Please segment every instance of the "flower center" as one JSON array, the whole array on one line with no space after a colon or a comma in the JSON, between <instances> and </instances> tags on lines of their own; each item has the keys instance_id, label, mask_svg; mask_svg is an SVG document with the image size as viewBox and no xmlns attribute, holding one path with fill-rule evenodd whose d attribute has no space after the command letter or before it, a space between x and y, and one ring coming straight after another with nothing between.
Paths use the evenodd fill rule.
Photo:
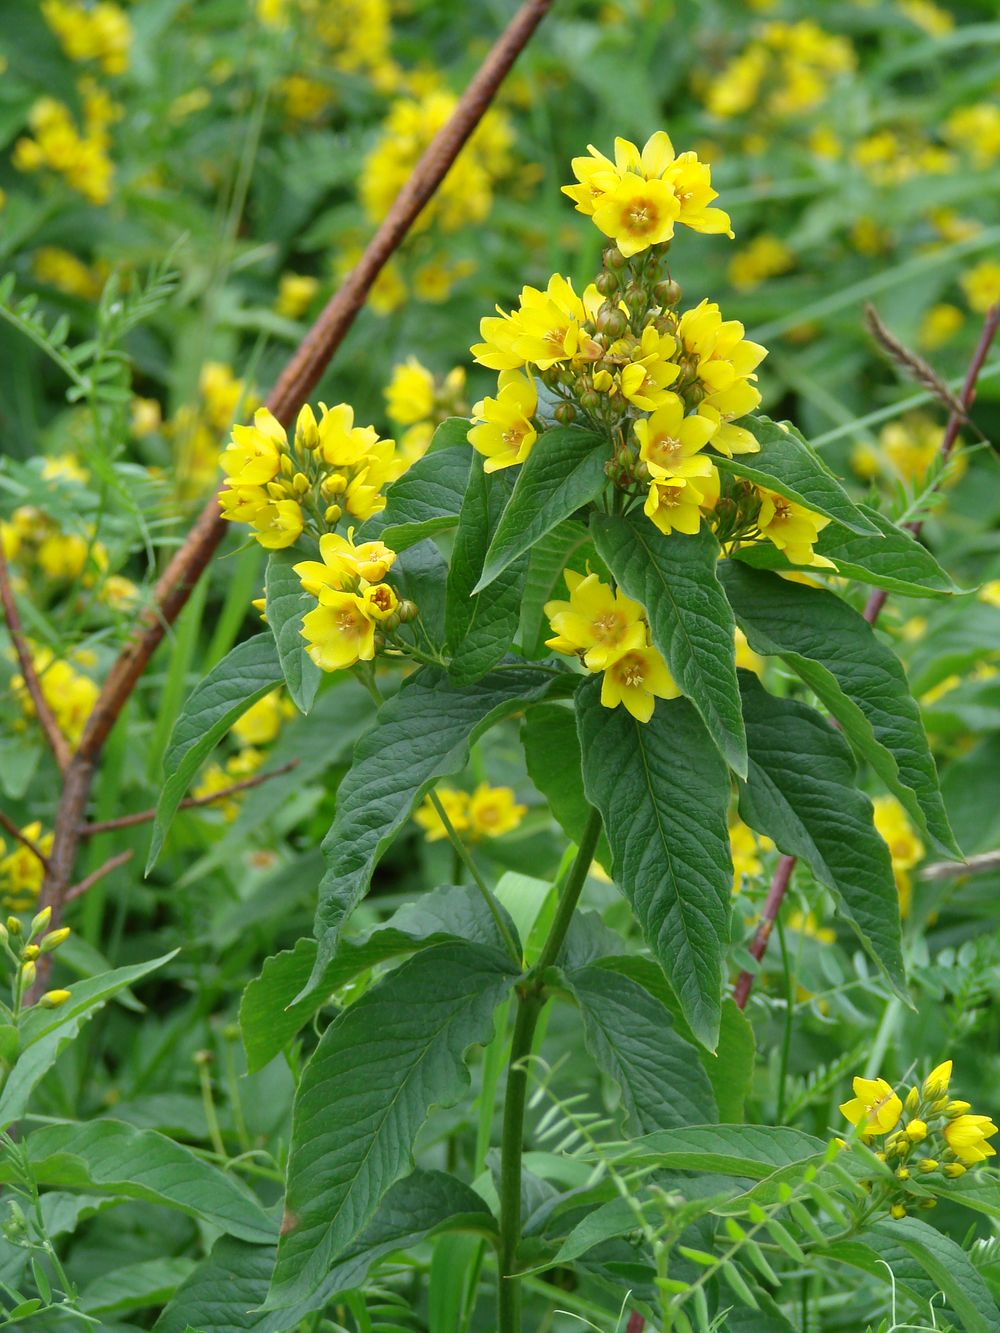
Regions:
<instances>
[{"instance_id":1,"label":"flower center","mask_svg":"<svg viewBox=\"0 0 1000 1333\"><path fill-rule=\"evenodd\" d=\"M634 232L641 233L652 227L658 218L655 208L647 201L635 203L629 207L626 213L626 220L629 227Z\"/></svg>"},{"instance_id":2,"label":"flower center","mask_svg":"<svg viewBox=\"0 0 1000 1333\"><path fill-rule=\"evenodd\" d=\"M596 637L604 641L612 640L618 637L622 628L622 619L615 611L606 611L593 620L593 627Z\"/></svg>"},{"instance_id":3,"label":"flower center","mask_svg":"<svg viewBox=\"0 0 1000 1333\"><path fill-rule=\"evenodd\" d=\"M620 673L622 681L626 687L632 689L640 687L643 683L645 674L642 664L634 659L626 659L620 669Z\"/></svg>"}]
</instances>

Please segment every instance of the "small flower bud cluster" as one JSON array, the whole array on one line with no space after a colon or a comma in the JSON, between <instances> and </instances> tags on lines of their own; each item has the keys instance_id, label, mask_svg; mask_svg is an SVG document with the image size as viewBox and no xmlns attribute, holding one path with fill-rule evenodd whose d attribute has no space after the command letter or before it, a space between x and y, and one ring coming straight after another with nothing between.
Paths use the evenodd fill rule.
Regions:
<instances>
[{"instance_id":1,"label":"small flower bud cluster","mask_svg":"<svg viewBox=\"0 0 1000 1333\"><path fill-rule=\"evenodd\" d=\"M37 972L37 961L41 955L53 953L71 934L69 926L47 931L53 913L51 907L45 907L31 920L26 933L20 917L13 915L8 916L5 922L0 923L0 944L14 969L12 985L14 1003L12 1017L16 1017L24 1008L24 998L36 980ZM67 990L50 990L41 996L37 1002L42 1008L53 1009L65 1003L72 994Z\"/></svg>"},{"instance_id":2,"label":"small flower bud cluster","mask_svg":"<svg viewBox=\"0 0 1000 1333\"><path fill-rule=\"evenodd\" d=\"M935 1200L910 1188L914 1182L959 1178L969 1169L997 1153L988 1141L999 1129L988 1116L972 1114L970 1103L950 1098L948 1092L953 1067L950 1059L934 1068L921 1085L911 1087L904 1102L885 1079L853 1079L854 1098L839 1107L849 1121L860 1129L862 1142L877 1148L874 1155L892 1171L893 1187L888 1196L890 1216L899 1220L912 1208L933 1208Z\"/></svg>"}]
</instances>

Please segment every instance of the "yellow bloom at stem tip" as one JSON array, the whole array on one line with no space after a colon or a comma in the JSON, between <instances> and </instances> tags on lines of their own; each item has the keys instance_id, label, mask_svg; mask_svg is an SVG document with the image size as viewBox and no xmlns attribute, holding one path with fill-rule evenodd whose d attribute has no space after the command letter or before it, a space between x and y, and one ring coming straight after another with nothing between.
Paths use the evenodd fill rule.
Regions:
<instances>
[{"instance_id":1,"label":"yellow bloom at stem tip","mask_svg":"<svg viewBox=\"0 0 1000 1333\"><path fill-rule=\"evenodd\" d=\"M568 655L578 654L590 671L602 670L625 653L645 646L647 633L641 606L627 597L619 590L613 591L594 574L582 575L568 568L563 576L570 593L569 601L549 601L543 608L555 633L546 646Z\"/></svg>"},{"instance_id":2,"label":"yellow bloom at stem tip","mask_svg":"<svg viewBox=\"0 0 1000 1333\"><path fill-rule=\"evenodd\" d=\"M948 1060L936 1066L926 1078L923 1084L923 1096L934 1101L947 1093L953 1069L953 1060Z\"/></svg>"},{"instance_id":3,"label":"yellow bloom at stem tip","mask_svg":"<svg viewBox=\"0 0 1000 1333\"><path fill-rule=\"evenodd\" d=\"M813 546L820 532L829 524L830 520L776 493L760 489L759 493L761 502L757 523L760 535L768 539L794 564L834 568L833 562L814 552Z\"/></svg>"},{"instance_id":4,"label":"yellow bloom at stem tip","mask_svg":"<svg viewBox=\"0 0 1000 1333\"><path fill-rule=\"evenodd\" d=\"M537 392L532 378L512 369L500 372L497 398L485 398L474 405L473 414L474 423L468 433L468 442L486 459L484 470L489 473L523 463L537 440L537 432L531 420L537 408Z\"/></svg>"},{"instance_id":5,"label":"yellow bloom at stem tip","mask_svg":"<svg viewBox=\"0 0 1000 1333\"><path fill-rule=\"evenodd\" d=\"M680 693L661 655L654 646L632 649L616 659L605 669L601 695L601 704L612 709L623 703L628 712L640 722L648 722L652 715L656 698L669 699L678 697Z\"/></svg>"},{"instance_id":6,"label":"yellow bloom at stem tip","mask_svg":"<svg viewBox=\"0 0 1000 1333\"><path fill-rule=\"evenodd\" d=\"M527 812L527 807L517 802L513 789L506 786L495 787L484 781L471 794L442 785L436 788L436 795L454 831L468 841L498 837L517 828ZM414 821L424 830L427 840L431 842L442 840L449 835L432 799L429 795L413 815Z\"/></svg>"},{"instance_id":7,"label":"yellow bloom at stem tip","mask_svg":"<svg viewBox=\"0 0 1000 1333\"><path fill-rule=\"evenodd\" d=\"M840 1105L840 1112L854 1125L860 1127L863 1134L884 1134L894 1129L902 1112L902 1101L884 1078L869 1079L855 1076L853 1083L854 1098Z\"/></svg>"},{"instance_id":8,"label":"yellow bloom at stem tip","mask_svg":"<svg viewBox=\"0 0 1000 1333\"><path fill-rule=\"evenodd\" d=\"M355 546L353 539L354 528L350 528L346 537L336 533L323 534L319 543L321 561L303 561L293 567L301 582L304 591L319 599L322 589L341 590L353 586L360 579L370 583L382 582L396 558L396 553L378 540Z\"/></svg>"},{"instance_id":9,"label":"yellow bloom at stem tip","mask_svg":"<svg viewBox=\"0 0 1000 1333\"><path fill-rule=\"evenodd\" d=\"M949 1147L961 1163L966 1166L973 1165L991 1156L996 1155L996 1150L986 1141L998 1133L998 1127L988 1116L973 1114L962 1114L951 1120L944 1126L943 1133Z\"/></svg>"}]
</instances>

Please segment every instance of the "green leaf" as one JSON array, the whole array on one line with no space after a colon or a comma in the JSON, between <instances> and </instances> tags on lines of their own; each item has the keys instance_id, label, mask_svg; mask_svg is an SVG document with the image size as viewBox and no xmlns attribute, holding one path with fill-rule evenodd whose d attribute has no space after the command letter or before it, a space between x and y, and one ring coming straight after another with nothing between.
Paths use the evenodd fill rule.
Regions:
<instances>
[{"instance_id":1,"label":"green leaf","mask_svg":"<svg viewBox=\"0 0 1000 1333\"><path fill-rule=\"evenodd\" d=\"M696 1039L714 1049L719 1033L724 954L729 938L732 873L727 817L730 789L728 772L692 705L685 700L658 701L650 723L640 724L622 707L607 710L599 703L600 684L592 679L577 691L577 708L586 796L601 812L613 856L615 880L631 904L647 943L669 978Z\"/></svg>"},{"instance_id":2,"label":"green leaf","mask_svg":"<svg viewBox=\"0 0 1000 1333\"><path fill-rule=\"evenodd\" d=\"M303 614L315 605L315 601L304 593L298 576L292 567L301 560L301 552L279 550L270 553L265 578L265 608L268 624L273 634L283 676L293 703L304 714L310 711L322 678L322 672L306 654L304 641L301 634Z\"/></svg>"},{"instance_id":3,"label":"green leaf","mask_svg":"<svg viewBox=\"0 0 1000 1333\"><path fill-rule=\"evenodd\" d=\"M536 542L529 554L529 566L522 599L520 633L521 650L526 658L535 659L546 656L545 639L552 635L544 612L544 605L562 589L562 572L568 566L582 570L585 566L585 548L593 549L587 527L574 520L566 520Z\"/></svg>"},{"instance_id":4,"label":"green leaf","mask_svg":"<svg viewBox=\"0 0 1000 1333\"><path fill-rule=\"evenodd\" d=\"M669 1011L644 988L627 977L594 965L565 975L565 981L581 1009L586 1046L599 1066L620 1087L628 1132L640 1134L715 1120L717 1113L711 1087L691 1045L675 1031Z\"/></svg>"},{"instance_id":5,"label":"green leaf","mask_svg":"<svg viewBox=\"0 0 1000 1333\"><path fill-rule=\"evenodd\" d=\"M880 530L865 513L855 505L833 474L796 428L787 423L776 423L764 416L743 418L738 424L749 430L761 445L759 452L729 458L713 454L713 460L720 470L746 479L842 524L853 532L877 536Z\"/></svg>"},{"instance_id":6,"label":"green leaf","mask_svg":"<svg viewBox=\"0 0 1000 1333\"><path fill-rule=\"evenodd\" d=\"M426 539L404 550L394 564L391 573L391 582L401 599L405 598L415 603L419 613L419 622L435 646L443 645L445 629L446 589L448 567L444 557L432 539ZM401 637L407 638L419 648L427 647L415 624L402 624L398 632Z\"/></svg>"},{"instance_id":7,"label":"green leaf","mask_svg":"<svg viewBox=\"0 0 1000 1333\"><path fill-rule=\"evenodd\" d=\"M656 1132L635 1139L620 1150L613 1150L613 1157L635 1163L654 1164L663 1170L681 1170L746 1177L762 1181L776 1170L810 1160L825 1153L828 1145L825 1141L790 1127L777 1126L720 1124L688 1127Z\"/></svg>"},{"instance_id":8,"label":"green leaf","mask_svg":"<svg viewBox=\"0 0 1000 1333\"><path fill-rule=\"evenodd\" d=\"M580 743L573 709L557 703L544 703L529 709L522 724L521 735L529 778L537 789L545 796L552 814L567 836L576 844L580 840L591 808L584 791ZM607 872L612 863L606 836L602 830L594 857Z\"/></svg>"},{"instance_id":9,"label":"green leaf","mask_svg":"<svg viewBox=\"0 0 1000 1333\"><path fill-rule=\"evenodd\" d=\"M596 547L625 593L645 608L652 640L665 659L680 690L691 699L728 764L741 776L746 776L746 744L735 665L735 625L732 612L716 576L720 545L706 525L695 535L675 534L665 537L640 513L623 518L595 513L591 525Z\"/></svg>"},{"instance_id":10,"label":"green leaf","mask_svg":"<svg viewBox=\"0 0 1000 1333\"><path fill-rule=\"evenodd\" d=\"M546 694L557 678L549 669L512 665L468 686L455 686L439 668L422 668L407 680L397 694L380 708L373 727L357 744L353 764L339 788L336 816L323 844L328 867L321 883L315 928L319 946L314 982L333 954L343 922L366 893L376 862L414 806L435 779L456 772L465 764L471 743L493 723Z\"/></svg>"},{"instance_id":11,"label":"green leaf","mask_svg":"<svg viewBox=\"0 0 1000 1333\"><path fill-rule=\"evenodd\" d=\"M489 585L505 568L563 521L602 492L607 482L604 466L610 455L609 442L603 437L575 426L554 428L542 434L519 471L510 500L502 516L486 557L483 572L474 590L478 592Z\"/></svg>"},{"instance_id":12,"label":"green leaf","mask_svg":"<svg viewBox=\"0 0 1000 1333\"><path fill-rule=\"evenodd\" d=\"M274 639L269 630L237 645L199 684L188 698L174 726L164 758L165 781L159 797L145 873L149 873L157 861L167 832L180 802L199 767L218 742L245 711L282 681L282 672Z\"/></svg>"},{"instance_id":13,"label":"green leaf","mask_svg":"<svg viewBox=\"0 0 1000 1333\"><path fill-rule=\"evenodd\" d=\"M816 711L797 701L770 696L752 673L740 671L750 759L749 777L740 789L739 814L753 830L772 838L781 851L806 860L817 880L830 889L865 948L903 999L907 999L901 948L898 897L887 846L874 828L871 803L856 787L854 758L842 736Z\"/></svg>"},{"instance_id":14,"label":"green leaf","mask_svg":"<svg viewBox=\"0 0 1000 1333\"><path fill-rule=\"evenodd\" d=\"M834 522L822 531L814 547L815 552L832 561L841 576L908 596L946 598L959 591L946 573L926 548L880 513L861 504L859 510L879 532L881 536L860 535ZM769 542L758 542L738 549L735 554L738 559L755 567L779 570L800 570Z\"/></svg>"},{"instance_id":15,"label":"green leaf","mask_svg":"<svg viewBox=\"0 0 1000 1333\"><path fill-rule=\"evenodd\" d=\"M385 1191L407 1170L415 1138L432 1107L453 1105L470 1084L463 1057L472 1044L484 1044L492 1037L495 1008L511 990L517 974L504 955L471 943L437 945L409 959L335 1019L303 1072L295 1100L284 1222L268 1306L275 1309L302 1301L318 1289L331 1264L351 1245L370 1221Z\"/></svg>"},{"instance_id":16,"label":"green leaf","mask_svg":"<svg viewBox=\"0 0 1000 1333\"><path fill-rule=\"evenodd\" d=\"M400 551L436 533L456 526L468 477L472 452L468 444L461 444L428 452L387 488L385 509L366 521L357 534L357 541L381 540L393 550ZM467 431L468 421L461 423Z\"/></svg>"},{"instance_id":17,"label":"green leaf","mask_svg":"<svg viewBox=\"0 0 1000 1333\"><path fill-rule=\"evenodd\" d=\"M608 1239L638 1231L641 1224L641 1207L637 1201L622 1197L612 1199L589 1212L569 1232L551 1262L551 1266L566 1265Z\"/></svg>"},{"instance_id":18,"label":"green leaf","mask_svg":"<svg viewBox=\"0 0 1000 1333\"><path fill-rule=\"evenodd\" d=\"M315 988L303 1000L296 999L314 971L318 945L314 939L300 939L293 948L266 959L260 976L249 982L242 997L239 1018L249 1073L256 1072L272 1060L327 1001L332 993L365 971L395 957L430 945L464 939L503 950L504 943L494 918L474 886L446 887L422 894L415 902L406 904L387 921L358 939L342 939L332 960L327 965Z\"/></svg>"},{"instance_id":19,"label":"green leaf","mask_svg":"<svg viewBox=\"0 0 1000 1333\"><path fill-rule=\"evenodd\" d=\"M986 1284L974 1267L967 1252L951 1238L916 1218L908 1217L897 1220L876 1222L861 1240L835 1244L827 1252L888 1281L890 1273L909 1287L918 1301L926 1294L910 1279L911 1265L916 1264L930 1279L936 1290L943 1292L950 1307L961 1321L966 1333L994 1333L1000 1325L1000 1313Z\"/></svg>"},{"instance_id":20,"label":"green leaf","mask_svg":"<svg viewBox=\"0 0 1000 1333\"><path fill-rule=\"evenodd\" d=\"M881 641L861 615L833 593L808 587L727 560L719 569L723 585L751 647L758 653L780 655L800 676L839 721L848 740L904 806L918 827L950 854L959 853L948 820L918 706L910 694L904 669L892 650Z\"/></svg>"},{"instance_id":21,"label":"green leaf","mask_svg":"<svg viewBox=\"0 0 1000 1333\"><path fill-rule=\"evenodd\" d=\"M274 1239L275 1225L258 1202L234 1178L163 1135L108 1119L81 1123L46 1126L32 1131L25 1141L33 1179L38 1185L98 1192L170 1207L222 1229L228 1234L263 1244ZM0 1160L0 1181L7 1183L16 1178L16 1164Z\"/></svg>"},{"instance_id":22,"label":"green leaf","mask_svg":"<svg viewBox=\"0 0 1000 1333\"><path fill-rule=\"evenodd\" d=\"M266 1298L276 1252L275 1246L251 1245L223 1236L177 1293L155 1324L156 1333L183 1333L190 1326L204 1333L234 1333L242 1329L254 1333L285 1333L314 1311L321 1309L338 1293L360 1287L374 1262L389 1253L412 1248L428 1236L454 1230L492 1234L496 1225L483 1200L468 1187L444 1172L419 1170L390 1187L372 1221L354 1246L336 1263L313 1295L291 1309L268 1312L259 1309Z\"/></svg>"},{"instance_id":23,"label":"green leaf","mask_svg":"<svg viewBox=\"0 0 1000 1333\"><path fill-rule=\"evenodd\" d=\"M175 951L144 963L120 968L69 986L71 998L54 1010L34 1005L22 1020L20 1031L20 1051L0 1094L0 1126L6 1126L24 1114L32 1091L68 1044L76 1037L83 1025L113 997L175 957Z\"/></svg>"},{"instance_id":24,"label":"green leaf","mask_svg":"<svg viewBox=\"0 0 1000 1333\"><path fill-rule=\"evenodd\" d=\"M468 684L494 667L507 653L519 627L521 608L521 596L528 563L527 553L506 568L487 593L472 593L481 572L486 552L511 490L505 473L485 474L481 457L477 453L472 464L449 567L445 623L447 649L452 658L448 673L457 684Z\"/></svg>"},{"instance_id":25,"label":"green leaf","mask_svg":"<svg viewBox=\"0 0 1000 1333\"><path fill-rule=\"evenodd\" d=\"M80 1307L90 1315L106 1315L146 1309L168 1302L182 1282L189 1277L196 1265L194 1260L183 1257L160 1256L156 1258L117 1266L88 1283L80 1293Z\"/></svg>"}]
</instances>

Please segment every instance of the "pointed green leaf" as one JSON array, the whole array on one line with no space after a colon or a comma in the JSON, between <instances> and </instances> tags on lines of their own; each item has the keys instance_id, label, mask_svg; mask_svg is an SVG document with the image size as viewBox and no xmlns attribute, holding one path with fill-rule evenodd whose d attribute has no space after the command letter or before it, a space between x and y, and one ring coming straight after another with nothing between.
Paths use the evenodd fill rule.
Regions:
<instances>
[{"instance_id":1,"label":"pointed green leaf","mask_svg":"<svg viewBox=\"0 0 1000 1333\"><path fill-rule=\"evenodd\" d=\"M867 584L905 595L919 597L947 598L960 591L928 550L904 530L896 526L883 514L861 504L859 509L882 536L860 535L836 523L830 525L821 532L814 548L817 553L832 561L840 575ZM768 541L741 547L735 554L738 559L754 567L778 570L802 569L792 564Z\"/></svg>"},{"instance_id":2,"label":"pointed green leaf","mask_svg":"<svg viewBox=\"0 0 1000 1333\"><path fill-rule=\"evenodd\" d=\"M236 1237L263 1244L274 1239L275 1224L256 1199L233 1177L163 1135L112 1120L97 1120L89 1122L46 1126L32 1131L25 1139L33 1180L40 1185L105 1193L169 1207L209 1223ZM8 1161L0 1163L0 1182L16 1180L16 1167Z\"/></svg>"},{"instance_id":3,"label":"pointed green leaf","mask_svg":"<svg viewBox=\"0 0 1000 1333\"><path fill-rule=\"evenodd\" d=\"M315 928L319 949L312 987L334 952L341 925L366 892L377 860L408 816L414 804L435 779L458 771L466 761L470 744L493 723L546 694L559 679L551 670L512 664L468 686L455 686L439 668L422 668L406 681L398 693L379 709L373 728L357 743L353 764L339 788L336 816L323 844L328 867L321 883Z\"/></svg>"},{"instance_id":4,"label":"pointed green leaf","mask_svg":"<svg viewBox=\"0 0 1000 1333\"><path fill-rule=\"evenodd\" d=\"M185 1256L165 1256L119 1265L89 1281L80 1294L80 1306L87 1313L93 1315L119 1314L161 1306L171 1299L182 1282L190 1276L196 1265L194 1260Z\"/></svg>"},{"instance_id":5,"label":"pointed green leaf","mask_svg":"<svg viewBox=\"0 0 1000 1333\"><path fill-rule=\"evenodd\" d=\"M164 758L165 782L159 797L146 868L147 875L157 861L167 832L182 798L201 764L237 719L251 706L282 681L282 673L274 638L269 630L239 644L228 653L196 687L185 703L174 726Z\"/></svg>"},{"instance_id":6,"label":"pointed green leaf","mask_svg":"<svg viewBox=\"0 0 1000 1333\"><path fill-rule=\"evenodd\" d=\"M482 575L475 588L477 592L488 586L506 567L564 520L601 493L607 482L604 466L610 456L608 439L577 427L554 427L541 435L518 474L511 497L498 526L487 554Z\"/></svg>"},{"instance_id":7,"label":"pointed green leaf","mask_svg":"<svg viewBox=\"0 0 1000 1333\"><path fill-rule=\"evenodd\" d=\"M787 423L777 423L761 416L743 418L738 424L749 430L762 446L758 453L736 455L731 459L713 453L713 460L720 470L746 479L842 524L854 532L878 536L879 530L869 517L852 501L837 479L796 428Z\"/></svg>"},{"instance_id":8,"label":"pointed green leaf","mask_svg":"<svg viewBox=\"0 0 1000 1333\"><path fill-rule=\"evenodd\" d=\"M626 976L593 965L567 974L564 978L582 1013L586 1046L599 1066L620 1087L627 1127L630 1133L640 1134L715 1120L717 1113L711 1087L691 1045L675 1031L669 1011L644 988Z\"/></svg>"},{"instance_id":9,"label":"pointed green leaf","mask_svg":"<svg viewBox=\"0 0 1000 1333\"><path fill-rule=\"evenodd\" d=\"M532 547L529 556L529 568L522 599L520 634L521 649L526 658L535 659L546 656L545 638L551 637L551 631L544 613L544 603L563 593L562 574L566 566L583 571L587 562L587 553L593 551L588 528L575 520L569 519L560 524Z\"/></svg>"},{"instance_id":10,"label":"pointed green leaf","mask_svg":"<svg viewBox=\"0 0 1000 1333\"><path fill-rule=\"evenodd\" d=\"M652 640L665 659L679 688L694 704L728 764L741 776L746 776L746 744L735 665L735 625L731 609L716 576L719 544L705 525L696 535L672 534L665 538L641 513L623 518L595 513L591 525L596 547L625 593L645 608Z\"/></svg>"},{"instance_id":11,"label":"pointed green leaf","mask_svg":"<svg viewBox=\"0 0 1000 1333\"><path fill-rule=\"evenodd\" d=\"M532 782L545 797L556 821L571 840L579 843L591 808L584 791L580 744L573 708L556 703L544 703L530 709L526 714L521 733L528 773ZM612 863L606 836L602 830L594 857L607 872Z\"/></svg>"},{"instance_id":12,"label":"pointed green leaf","mask_svg":"<svg viewBox=\"0 0 1000 1333\"><path fill-rule=\"evenodd\" d=\"M898 900L888 849L874 827L870 800L856 788L854 759L843 737L816 711L797 701L770 696L751 672L740 671L751 766L746 784L741 784L739 807L741 816L752 829L773 839L780 851L805 859L817 879L832 891L844 916L851 923L863 945L900 995L906 999Z\"/></svg>"},{"instance_id":13,"label":"pointed green leaf","mask_svg":"<svg viewBox=\"0 0 1000 1333\"><path fill-rule=\"evenodd\" d=\"M470 1084L463 1057L470 1046L485 1043L492 1037L495 1008L509 992L518 974L503 954L470 943L437 945L408 960L333 1020L303 1072L294 1107L285 1217L268 1308L286 1307L309 1297L321 1284L332 1263L352 1245L373 1216L385 1192L408 1168L415 1139L432 1106L454 1104Z\"/></svg>"},{"instance_id":14,"label":"pointed green leaf","mask_svg":"<svg viewBox=\"0 0 1000 1333\"><path fill-rule=\"evenodd\" d=\"M322 672L306 654L304 640L301 633L303 615L316 605L315 600L304 593L298 576L292 567L302 559L302 552L282 550L270 552L265 578L265 610L268 625L274 637L281 668L291 699L301 713L310 711L322 678Z\"/></svg>"},{"instance_id":15,"label":"pointed green leaf","mask_svg":"<svg viewBox=\"0 0 1000 1333\"><path fill-rule=\"evenodd\" d=\"M745 1177L761 1181L777 1170L824 1155L828 1146L827 1142L794 1128L779 1126L721 1124L696 1126L656 1132L635 1139L613 1154L616 1159L625 1159L633 1163L651 1163L664 1170L685 1170Z\"/></svg>"},{"instance_id":16,"label":"pointed green leaf","mask_svg":"<svg viewBox=\"0 0 1000 1333\"><path fill-rule=\"evenodd\" d=\"M436 533L457 526L473 450L463 442L451 447L429 451L387 488L385 509L366 521L357 534L358 541L379 539L395 551L401 551ZM469 422L462 422L467 431Z\"/></svg>"},{"instance_id":17,"label":"pointed green leaf","mask_svg":"<svg viewBox=\"0 0 1000 1333\"><path fill-rule=\"evenodd\" d=\"M576 692L586 798L600 810L613 856L615 881L630 902L647 943L668 976L696 1039L714 1049L719 1033L724 953L729 940L732 873L727 818L730 789L728 772L692 705L685 700L658 701L650 723L640 724L622 707L607 710L600 704L600 682L591 679Z\"/></svg>"},{"instance_id":18,"label":"pointed green leaf","mask_svg":"<svg viewBox=\"0 0 1000 1333\"><path fill-rule=\"evenodd\" d=\"M496 1224L482 1199L467 1186L442 1172L418 1170L389 1189L371 1222L354 1246L336 1263L313 1295L293 1308L267 1312L258 1308L265 1302L276 1253L275 1246L251 1245L223 1236L180 1289L155 1324L155 1333L183 1333L191 1326L203 1333L285 1333L341 1292L360 1287L373 1264L386 1254L411 1248L428 1236L454 1230L491 1234Z\"/></svg>"},{"instance_id":19,"label":"pointed green leaf","mask_svg":"<svg viewBox=\"0 0 1000 1333\"><path fill-rule=\"evenodd\" d=\"M0 1094L0 1127L5 1127L25 1113L32 1091L68 1044L76 1037L82 1026L112 998L175 957L178 950L147 962L121 968L75 983L69 987L71 997L55 1010L33 1006L21 1022L19 1052Z\"/></svg>"},{"instance_id":20,"label":"pointed green leaf","mask_svg":"<svg viewBox=\"0 0 1000 1333\"><path fill-rule=\"evenodd\" d=\"M422 894L415 902L404 905L385 922L358 939L342 940L316 985L303 1000L295 1000L313 973L318 948L315 939L300 939L294 947L266 959L260 975L249 983L242 996L239 1019L250 1074L264 1067L308 1023L333 992L363 972L393 958L434 944L465 939L502 950L505 946L496 922L474 886L447 887ZM513 922L507 921L511 934L515 934Z\"/></svg>"},{"instance_id":21,"label":"pointed green leaf","mask_svg":"<svg viewBox=\"0 0 1000 1333\"><path fill-rule=\"evenodd\" d=\"M448 572L446 615L446 646L452 658L448 673L457 684L471 683L494 667L508 651L520 625L521 597L529 559L525 553L505 569L487 592L473 594L492 537L510 493L510 483L505 473L486 474L478 453L473 458Z\"/></svg>"},{"instance_id":22,"label":"pointed green leaf","mask_svg":"<svg viewBox=\"0 0 1000 1333\"><path fill-rule=\"evenodd\" d=\"M937 775L917 705L911 695L902 664L861 615L836 595L726 560L719 569L723 586L752 649L762 654L781 655L839 721L849 741L906 808L914 822L948 854L958 853L938 784Z\"/></svg>"}]
</instances>

